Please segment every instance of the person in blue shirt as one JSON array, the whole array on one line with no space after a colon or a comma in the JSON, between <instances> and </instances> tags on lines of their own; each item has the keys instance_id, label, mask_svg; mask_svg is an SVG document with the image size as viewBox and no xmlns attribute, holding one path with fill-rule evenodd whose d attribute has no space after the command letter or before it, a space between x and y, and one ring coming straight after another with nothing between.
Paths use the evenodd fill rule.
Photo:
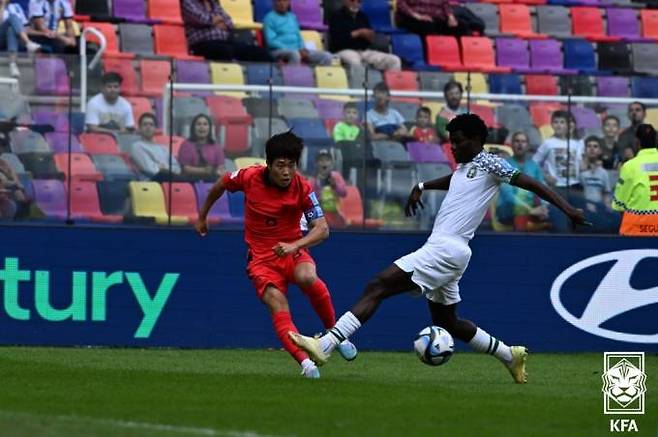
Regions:
<instances>
[{"instance_id":1,"label":"person in blue shirt","mask_svg":"<svg viewBox=\"0 0 658 437\"><path fill-rule=\"evenodd\" d=\"M298 64L302 62L312 64L327 65L331 64L333 57L331 53L321 50L321 46L314 49L306 48L300 32L299 24L294 13L290 12L290 0L274 0L274 10L269 12L264 18L263 23L263 29L266 43L272 55L276 59L286 61L292 64Z\"/></svg>"}]
</instances>

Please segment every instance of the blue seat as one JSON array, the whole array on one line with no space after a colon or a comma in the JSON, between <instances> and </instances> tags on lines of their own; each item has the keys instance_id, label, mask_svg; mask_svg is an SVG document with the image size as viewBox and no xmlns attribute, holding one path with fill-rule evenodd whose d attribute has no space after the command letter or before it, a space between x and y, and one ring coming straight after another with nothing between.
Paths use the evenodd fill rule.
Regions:
<instances>
[{"instance_id":1,"label":"blue seat","mask_svg":"<svg viewBox=\"0 0 658 437\"><path fill-rule=\"evenodd\" d=\"M563 41L564 59L564 66L568 69L575 69L588 74L599 73L596 62L596 58L593 45L589 41L582 39L568 39Z\"/></svg>"},{"instance_id":2,"label":"blue seat","mask_svg":"<svg viewBox=\"0 0 658 437\"><path fill-rule=\"evenodd\" d=\"M272 0L254 0L254 17L256 22L262 22L266 14L272 10Z\"/></svg>"},{"instance_id":3,"label":"blue seat","mask_svg":"<svg viewBox=\"0 0 658 437\"><path fill-rule=\"evenodd\" d=\"M489 74L489 92L496 94L523 94L520 74Z\"/></svg>"},{"instance_id":4,"label":"blue seat","mask_svg":"<svg viewBox=\"0 0 658 437\"><path fill-rule=\"evenodd\" d=\"M243 192L237 191L233 193L228 192L229 206L229 211L231 216L235 218L244 218L244 214L245 208L244 204L245 202L245 197Z\"/></svg>"},{"instance_id":5,"label":"blue seat","mask_svg":"<svg viewBox=\"0 0 658 437\"><path fill-rule=\"evenodd\" d=\"M288 120L289 124L296 135L297 135L304 139L305 144L308 145L322 146L327 147L331 145L331 139L327 133L323 122L317 118L299 118Z\"/></svg>"},{"instance_id":6,"label":"blue seat","mask_svg":"<svg viewBox=\"0 0 658 437\"><path fill-rule=\"evenodd\" d=\"M631 84L632 96L638 98L658 98L658 78L654 77L632 77Z\"/></svg>"},{"instance_id":7,"label":"blue seat","mask_svg":"<svg viewBox=\"0 0 658 437\"><path fill-rule=\"evenodd\" d=\"M362 9L369 19L372 27L375 31L383 33L398 33L402 31L394 27L391 18L391 12L388 0L371 0L362 3Z\"/></svg>"},{"instance_id":8,"label":"blue seat","mask_svg":"<svg viewBox=\"0 0 658 437\"><path fill-rule=\"evenodd\" d=\"M270 64L260 63L258 64L246 64L246 74L247 84L252 85L268 85L268 81L271 73L273 81L273 85L281 85L283 84L281 72L276 65L272 65L271 69Z\"/></svg>"},{"instance_id":9,"label":"blue seat","mask_svg":"<svg viewBox=\"0 0 658 437\"><path fill-rule=\"evenodd\" d=\"M431 69L436 70L436 68L432 67L425 63L423 44L419 36L415 34L397 34L392 36L391 40L393 53L399 57L405 65L409 66L415 69Z\"/></svg>"}]
</instances>

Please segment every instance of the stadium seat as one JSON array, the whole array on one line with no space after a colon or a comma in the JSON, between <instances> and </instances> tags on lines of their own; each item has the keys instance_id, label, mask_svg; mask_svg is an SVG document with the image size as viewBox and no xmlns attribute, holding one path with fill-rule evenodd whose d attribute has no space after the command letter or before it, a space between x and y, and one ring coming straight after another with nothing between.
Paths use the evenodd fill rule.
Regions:
<instances>
[{"instance_id":1,"label":"stadium seat","mask_svg":"<svg viewBox=\"0 0 658 437\"><path fill-rule=\"evenodd\" d=\"M140 55L154 55L154 47L151 27L143 24L122 23L119 25L120 33L121 49L125 52Z\"/></svg>"},{"instance_id":2,"label":"stadium seat","mask_svg":"<svg viewBox=\"0 0 658 437\"><path fill-rule=\"evenodd\" d=\"M598 69L607 72L615 72L622 75L630 74L632 71L631 59L630 58L631 53L627 44L623 42L602 42L597 44L598 52Z\"/></svg>"},{"instance_id":3,"label":"stadium seat","mask_svg":"<svg viewBox=\"0 0 658 437\"><path fill-rule=\"evenodd\" d=\"M391 40L393 54L397 55L402 61L405 66L417 70L430 68L425 61L423 45L420 36L415 34L399 34L397 35L392 35Z\"/></svg>"},{"instance_id":4,"label":"stadium seat","mask_svg":"<svg viewBox=\"0 0 658 437\"><path fill-rule=\"evenodd\" d=\"M387 0L370 0L363 3L362 10L368 18L372 27L376 32L385 33L395 33L399 31L394 25L391 19L391 8Z\"/></svg>"},{"instance_id":5,"label":"stadium seat","mask_svg":"<svg viewBox=\"0 0 658 437\"><path fill-rule=\"evenodd\" d=\"M265 159L257 157L239 157L234 160L235 164L238 169L241 169L255 165L261 165L265 167L266 163Z\"/></svg>"},{"instance_id":6,"label":"stadium seat","mask_svg":"<svg viewBox=\"0 0 658 437\"><path fill-rule=\"evenodd\" d=\"M174 156L178 156L180 149L182 145L186 140L186 138L179 136L174 135L170 137L169 135L163 134L159 134L154 137L154 142L165 147L168 151L170 144L170 138L171 140L171 149Z\"/></svg>"},{"instance_id":7,"label":"stadium seat","mask_svg":"<svg viewBox=\"0 0 658 437\"><path fill-rule=\"evenodd\" d=\"M616 37L631 41L640 41L644 39L641 36L640 23L638 19L636 10L629 8L607 8L607 30L609 36Z\"/></svg>"},{"instance_id":8,"label":"stadium seat","mask_svg":"<svg viewBox=\"0 0 658 437\"><path fill-rule=\"evenodd\" d=\"M321 31L327 31L327 26L323 24L322 8L319 0L291 0L291 10L297 17L300 27L306 29L311 29Z\"/></svg>"},{"instance_id":9,"label":"stadium seat","mask_svg":"<svg viewBox=\"0 0 658 437\"><path fill-rule=\"evenodd\" d=\"M68 132L69 128L68 113L66 112L60 112L45 110L40 110L32 112L32 120L34 124L41 125L47 125L51 126L57 132Z\"/></svg>"},{"instance_id":10,"label":"stadium seat","mask_svg":"<svg viewBox=\"0 0 658 437\"><path fill-rule=\"evenodd\" d=\"M50 132L45 134L45 138L51 149L56 153L63 153L68 152L69 134L65 132ZM84 152L77 136L72 134L70 139L71 143L71 152Z\"/></svg>"},{"instance_id":11,"label":"stadium seat","mask_svg":"<svg viewBox=\"0 0 658 437\"><path fill-rule=\"evenodd\" d=\"M132 108L133 112L133 116L136 124L144 113L154 113L151 103L148 98L140 97L127 97L126 99L130 104Z\"/></svg>"},{"instance_id":12,"label":"stadium seat","mask_svg":"<svg viewBox=\"0 0 658 437\"><path fill-rule=\"evenodd\" d=\"M658 78L652 77L633 77L631 80L632 97L641 98L658 98Z\"/></svg>"},{"instance_id":13,"label":"stadium seat","mask_svg":"<svg viewBox=\"0 0 658 437\"><path fill-rule=\"evenodd\" d=\"M418 77L421 91L425 91L442 92L443 89L446 83L454 79L452 73L436 72L422 71L418 73Z\"/></svg>"},{"instance_id":14,"label":"stadium seat","mask_svg":"<svg viewBox=\"0 0 658 437\"><path fill-rule=\"evenodd\" d=\"M333 88L343 90L349 88L346 72L342 67L332 66L315 66L315 72L316 80L318 88ZM341 101L350 101L350 96L336 95L328 94L330 95L320 95L320 99L329 99Z\"/></svg>"},{"instance_id":15,"label":"stadium seat","mask_svg":"<svg viewBox=\"0 0 658 437\"><path fill-rule=\"evenodd\" d=\"M418 91L418 77L416 71L397 71L389 70L384 72L384 80L391 91ZM420 102L419 98L415 97L393 97L394 100L404 102L419 104Z\"/></svg>"},{"instance_id":16,"label":"stadium seat","mask_svg":"<svg viewBox=\"0 0 658 437\"><path fill-rule=\"evenodd\" d=\"M250 97L242 99L242 103L246 109L247 113L254 118L259 117L273 117L280 118L280 114L278 112L277 100L273 99L259 97Z\"/></svg>"},{"instance_id":17,"label":"stadium seat","mask_svg":"<svg viewBox=\"0 0 658 437\"><path fill-rule=\"evenodd\" d=\"M252 136L252 155L257 156L265 156L265 143L272 135L285 132L288 130L288 126L285 121L279 118L255 118Z\"/></svg>"},{"instance_id":18,"label":"stadium seat","mask_svg":"<svg viewBox=\"0 0 658 437\"><path fill-rule=\"evenodd\" d=\"M233 97L225 96L211 96L206 99L210 111L217 123L220 143L225 145L225 152L233 155L238 154L243 154L250 148L249 139L249 129L252 121L252 117L245 110L240 100Z\"/></svg>"},{"instance_id":19,"label":"stadium seat","mask_svg":"<svg viewBox=\"0 0 658 437\"><path fill-rule=\"evenodd\" d=\"M212 62L210 64L212 83L216 85L232 85L243 86L245 83L242 68L239 64L233 63L220 63ZM244 91L217 91L216 94L225 96L229 96L237 98L243 98L248 96Z\"/></svg>"},{"instance_id":20,"label":"stadium seat","mask_svg":"<svg viewBox=\"0 0 658 437\"><path fill-rule=\"evenodd\" d=\"M133 144L141 139L140 135L135 134L124 133L114 134L119 147L120 152L129 154L132 150Z\"/></svg>"},{"instance_id":21,"label":"stadium seat","mask_svg":"<svg viewBox=\"0 0 658 437\"><path fill-rule=\"evenodd\" d=\"M428 63L431 65L440 67L444 70L451 71L457 71L465 69L461 59L459 45L456 38L451 36L443 36L429 35L426 37L427 57Z\"/></svg>"},{"instance_id":22,"label":"stadium seat","mask_svg":"<svg viewBox=\"0 0 658 437\"><path fill-rule=\"evenodd\" d=\"M421 143L415 142L407 143L407 148L410 157L414 162L419 163L432 162L448 164L448 161L443 152L442 147L438 144Z\"/></svg>"},{"instance_id":23,"label":"stadium seat","mask_svg":"<svg viewBox=\"0 0 658 437\"><path fill-rule=\"evenodd\" d=\"M278 100L278 112L287 119L302 118L318 118L319 114L311 101L303 98L294 98L286 97Z\"/></svg>"},{"instance_id":24,"label":"stadium seat","mask_svg":"<svg viewBox=\"0 0 658 437\"><path fill-rule=\"evenodd\" d=\"M319 32L312 30L301 30L300 33L304 42L306 48L314 50L325 50L323 41L322 40L322 36Z\"/></svg>"},{"instance_id":25,"label":"stadium seat","mask_svg":"<svg viewBox=\"0 0 658 437\"><path fill-rule=\"evenodd\" d=\"M343 109L344 103L340 101L334 100L326 100L320 99L315 102L317 110L321 119L335 119L339 120L343 118Z\"/></svg>"},{"instance_id":26,"label":"stadium seat","mask_svg":"<svg viewBox=\"0 0 658 437\"><path fill-rule=\"evenodd\" d=\"M420 102L410 102L395 100L390 101L390 107L398 111L402 116L406 122L415 123L416 117L417 112L420 106Z\"/></svg>"},{"instance_id":27,"label":"stadium seat","mask_svg":"<svg viewBox=\"0 0 658 437\"><path fill-rule=\"evenodd\" d=\"M148 22L146 19L146 6L144 0L113 0L113 16L131 22Z\"/></svg>"},{"instance_id":28,"label":"stadium seat","mask_svg":"<svg viewBox=\"0 0 658 437\"><path fill-rule=\"evenodd\" d=\"M183 136L187 136L190 124L193 118L200 114L210 115L208 107L203 99L196 97L176 97L173 102L173 120L174 134Z\"/></svg>"},{"instance_id":29,"label":"stadium seat","mask_svg":"<svg viewBox=\"0 0 658 437\"><path fill-rule=\"evenodd\" d=\"M633 43L632 47L633 71L654 76L658 75L658 44L654 43Z\"/></svg>"},{"instance_id":30,"label":"stadium seat","mask_svg":"<svg viewBox=\"0 0 658 437\"><path fill-rule=\"evenodd\" d=\"M168 61L148 60L142 59L139 62L142 79L141 84L141 94L149 96L163 96L164 85L168 82L171 69L171 65Z\"/></svg>"},{"instance_id":31,"label":"stadium seat","mask_svg":"<svg viewBox=\"0 0 658 437\"><path fill-rule=\"evenodd\" d=\"M36 132L29 130L12 130L9 135L9 143L12 152L18 155L29 153L49 153L53 151L42 135Z\"/></svg>"},{"instance_id":32,"label":"stadium seat","mask_svg":"<svg viewBox=\"0 0 658 437\"><path fill-rule=\"evenodd\" d=\"M502 33L507 34L512 34L524 39L535 38L546 38L546 35L540 34L533 31L532 26L529 7L527 5L514 3L514 4L499 4L500 22L500 28Z\"/></svg>"},{"instance_id":33,"label":"stadium seat","mask_svg":"<svg viewBox=\"0 0 658 437\"><path fill-rule=\"evenodd\" d=\"M596 78L597 82L597 96L608 97L628 97L630 92L629 85L629 78L624 77L601 76Z\"/></svg>"},{"instance_id":34,"label":"stadium seat","mask_svg":"<svg viewBox=\"0 0 658 437\"><path fill-rule=\"evenodd\" d=\"M180 2L179 0L148 0L148 14L149 18L167 24L182 24L183 22L181 13Z\"/></svg>"},{"instance_id":35,"label":"stadium seat","mask_svg":"<svg viewBox=\"0 0 658 437\"><path fill-rule=\"evenodd\" d=\"M499 123L507 128L511 131L522 130L522 129L533 125L529 112L524 106L517 104L506 104L497 108L496 113L496 117Z\"/></svg>"},{"instance_id":36,"label":"stadium seat","mask_svg":"<svg viewBox=\"0 0 658 437\"><path fill-rule=\"evenodd\" d=\"M110 12L108 2L107 0L87 0L83 1L79 1L75 3L75 12L77 15L92 16L100 19L109 17L111 15Z\"/></svg>"},{"instance_id":37,"label":"stadium seat","mask_svg":"<svg viewBox=\"0 0 658 437\"><path fill-rule=\"evenodd\" d=\"M361 65L357 65L348 67L348 76L350 88L359 88L363 89L364 83L367 78L368 84L369 89L371 89L378 83L383 82L383 75L381 71L369 68L367 70L367 76L366 75L366 68Z\"/></svg>"},{"instance_id":38,"label":"stadium seat","mask_svg":"<svg viewBox=\"0 0 658 437\"><path fill-rule=\"evenodd\" d=\"M551 102L533 102L529 104L529 110L533 123L537 126L550 125L551 121L551 116L554 111L561 110L565 109L563 105L559 103Z\"/></svg>"},{"instance_id":39,"label":"stadium seat","mask_svg":"<svg viewBox=\"0 0 658 437\"><path fill-rule=\"evenodd\" d=\"M530 57L528 45L528 41L523 39L515 38L496 38L496 47L497 65L510 68L515 71L522 73L532 71L530 67Z\"/></svg>"},{"instance_id":40,"label":"stadium seat","mask_svg":"<svg viewBox=\"0 0 658 437\"><path fill-rule=\"evenodd\" d=\"M470 73L471 92L480 94L489 93L488 85L484 74L480 73ZM468 82L468 78L469 74L461 72L456 72L454 76L455 81L462 83L465 88ZM465 89L464 96L466 93Z\"/></svg>"},{"instance_id":41,"label":"stadium seat","mask_svg":"<svg viewBox=\"0 0 658 437\"><path fill-rule=\"evenodd\" d=\"M246 64L246 80L249 85L269 85L270 75L272 78L272 85L283 85L283 80L280 69L274 64L254 63ZM267 95L267 91L263 94Z\"/></svg>"},{"instance_id":42,"label":"stadium seat","mask_svg":"<svg viewBox=\"0 0 658 437\"><path fill-rule=\"evenodd\" d=\"M60 153L54 155L54 161L59 171L64 174L66 180L69 175L69 156L71 159L71 172L72 180L98 181L103 179L102 175L95 167L89 156L83 153Z\"/></svg>"},{"instance_id":43,"label":"stadium seat","mask_svg":"<svg viewBox=\"0 0 658 437\"><path fill-rule=\"evenodd\" d=\"M35 90L37 94L56 95L68 95L70 84L66 64L62 58L48 57L37 57L35 60L35 70L37 73L35 79Z\"/></svg>"},{"instance_id":44,"label":"stadium seat","mask_svg":"<svg viewBox=\"0 0 658 437\"><path fill-rule=\"evenodd\" d=\"M603 20L600 9L596 7L582 7L579 6L571 8L571 13L573 30L573 34L576 36L582 37L592 41L616 41L620 39L619 37L613 37L605 34Z\"/></svg>"},{"instance_id":45,"label":"stadium seat","mask_svg":"<svg viewBox=\"0 0 658 437\"><path fill-rule=\"evenodd\" d=\"M272 0L254 0L254 13L255 21L262 23L266 14L272 10Z\"/></svg>"},{"instance_id":46,"label":"stadium seat","mask_svg":"<svg viewBox=\"0 0 658 437\"><path fill-rule=\"evenodd\" d=\"M363 205L361 195L358 188L354 186L346 186L346 197L339 198L338 209L341 215L345 220L347 227L362 227L375 228L380 227L384 224L382 220L366 219L364 215Z\"/></svg>"},{"instance_id":47,"label":"stadium seat","mask_svg":"<svg viewBox=\"0 0 658 437\"><path fill-rule=\"evenodd\" d=\"M373 156L381 161L383 165L394 165L400 163L408 163L410 160L409 156L403 145L397 142L391 141L372 141Z\"/></svg>"},{"instance_id":48,"label":"stadium seat","mask_svg":"<svg viewBox=\"0 0 658 437\"><path fill-rule=\"evenodd\" d=\"M227 121L239 121L249 123L251 123L252 118L250 114L248 114L240 99L228 96L210 96L205 99L210 112L216 120L220 123Z\"/></svg>"},{"instance_id":49,"label":"stadium seat","mask_svg":"<svg viewBox=\"0 0 658 437\"><path fill-rule=\"evenodd\" d=\"M94 22L90 23L85 23L83 27L88 28L90 27L95 29L102 33L106 41L106 48L103 56L118 57L125 57L129 58L133 55L126 53L121 53L116 31L115 24L98 22ZM100 40L95 35L90 33L88 37L88 42L92 42L100 45Z\"/></svg>"},{"instance_id":50,"label":"stadium seat","mask_svg":"<svg viewBox=\"0 0 658 437\"><path fill-rule=\"evenodd\" d=\"M196 195L193 187L191 184L182 182L176 182L171 184L171 190L169 182L163 182L161 186L164 195L166 208L169 210L170 206L172 215L186 217L191 224L196 222L198 218L198 209ZM171 200L169 196L170 190L172 195Z\"/></svg>"},{"instance_id":51,"label":"stadium seat","mask_svg":"<svg viewBox=\"0 0 658 437\"><path fill-rule=\"evenodd\" d=\"M658 126L658 108L648 108L646 112L646 117L644 123L647 123L652 125L653 126Z\"/></svg>"},{"instance_id":52,"label":"stadium seat","mask_svg":"<svg viewBox=\"0 0 658 437\"><path fill-rule=\"evenodd\" d=\"M477 16L483 20L485 24L485 34L488 36L497 36L501 35L499 21L498 8L496 5L489 3L474 3L468 2L463 5Z\"/></svg>"},{"instance_id":53,"label":"stadium seat","mask_svg":"<svg viewBox=\"0 0 658 437\"><path fill-rule=\"evenodd\" d=\"M313 71L308 66L302 65L285 65L281 67L281 71L284 85L288 86L307 87L316 87Z\"/></svg>"},{"instance_id":54,"label":"stadium seat","mask_svg":"<svg viewBox=\"0 0 658 437\"><path fill-rule=\"evenodd\" d=\"M129 182L126 180L104 180L97 183L97 188L99 195L100 207L103 214L121 216L125 217L131 215L131 205L128 187Z\"/></svg>"},{"instance_id":55,"label":"stadium seat","mask_svg":"<svg viewBox=\"0 0 658 437\"><path fill-rule=\"evenodd\" d=\"M594 111L593 109L581 106L572 106L571 110L574 117L576 119L576 123L579 129L601 129L601 121Z\"/></svg>"},{"instance_id":56,"label":"stadium seat","mask_svg":"<svg viewBox=\"0 0 658 437\"><path fill-rule=\"evenodd\" d=\"M154 46L156 54L175 57L177 59L194 59L201 60L202 58L191 56L188 53L187 41L183 26L167 25L153 25L154 42Z\"/></svg>"},{"instance_id":57,"label":"stadium seat","mask_svg":"<svg viewBox=\"0 0 658 437\"><path fill-rule=\"evenodd\" d=\"M32 174L33 178L38 179L63 179L64 175L57 168L54 161L52 153L34 152L20 154L20 159L24 166L26 171Z\"/></svg>"},{"instance_id":58,"label":"stadium seat","mask_svg":"<svg viewBox=\"0 0 658 437\"><path fill-rule=\"evenodd\" d=\"M95 182L87 181L72 181L71 186L71 217L77 220L89 220L94 222L109 223L119 223L123 220L123 216L119 215L106 215L101 211L98 190Z\"/></svg>"},{"instance_id":59,"label":"stadium seat","mask_svg":"<svg viewBox=\"0 0 658 437\"><path fill-rule=\"evenodd\" d=\"M555 5L537 6L537 21L538 31L554 38L568 38L572 36L572 24L569 9L563 6Z\"/></svg>"},{"instance_id":60,"label":"stadium seat","mask_svg":"<svg viewBox=\"0 0 658 437\"><path fill-rule=\"evenodd\" d=\"M327 132L322 121L318 118L315 119L302 118L298 119L289 119L288 122L295 133L303 139L306 146L317 146L328 147L331 145L332 141Z\"/></svg>"},{"instance_id":61,"label":"stadium seat","mask_svg":"<svg viewBox=\"0 0 658 437\"><path fill-rule=\"evenodd\" d=\"M582 74L590 74L597 73L596 57L593 46L589 41L580 39L568 39L563 41L564 59L565 68L577 70Z\"/></svg>"},{"instance_id":62,"label":"stadium seat","mask_svg":"<svg viewBox=\"0 0 658 437\"><path fill-rule=\"evenodd\" d=\"M218 199L208 213L208 220L211 224L215 223L224 224L239 224L244 222L244 218L240 217L232 217L230 213L228 195L224 195ZM198 182L193 185L196 193L197 205L198 211L202 208L204 203L213 184L202 182Z\"/></svg>"},{"instance_id":63,"label":"stadium seat","mask_svg":"<svg viewBox=\"0 0 658 437\"><path fill-rule=\"evenodd\" d=\"M492 40L486 37L468 37L466 36L461 38L462 54L462 60L467 69L471 71L496 72L508 72L512 70L508 67L501 67L496 65L494 48Z\"/></svg>"},{"instance_id":64,"label":"stadium seat","mask_svg":"<svg viewBox=\"0 0 658 437\"><path fill-rule=\"evenodd\" d=\"M160 185L156 182L145 182L131 181L129 184L129 189L132 209L134 216L144 218L153 218L157 224L168 224L168 212L166 208L164 194ZM172 224L184 224L188 223L188 218L183 216L178 216L172 215L171 220Z\"/></svg>"},{"instance_id":65,"label":"stadium seat","mask_svg":"<svg viewBox=\"0 0 658 437\"><path fill-rule=\"evenodd\" d=\"M557 74L575 74L578 70L569 69L565 69L563 60L562 45L559 41L551 39L535 40L529 42L530 52L531 66L534 71Z\"/></svg>"},{"instance_id":66,"label":"stadium seat","mask_svg":"<svg viewBox=\"0 0 658 437\"><path fill-rule=\"evenodd\" d=\"M526 90L526 94L531 95L558 95L558 90L557 77L550 75L526 75L525 78Z\"/></svg>"},{"instance_id":67,"label":"stadium seat","mask_svg":"<svg viewBox=\"0 0 658 437\"><path fill-rule=\"evenodd\" d=\"M177 60L175 61L176 69L176 82L181 83L188 83L205 85L210 84L210 74L207 63L203 61ZM203 96L211 94L208 91L185 91L195 95Z\"/></svg>"},{"instance_id":68,"label":"stadium seat","mask_svg":"<svg viewBox=\"0 0 658 437\"><path fill-rule=\"evenodd\" d=\"M66 192L63 184L60 180L44 179L33 180L33 186L36 206L43 212L47 218L58 219L65 219L67 216Z\"/></svg>"},{"instance_id":69,"label":"stadium seat","mask_svg":"<svg viewBox=\"0 0 658 437\"><path fill-rule=\"evenodd\" d=\"M521 76L514 74L491 74L488 76L489 86L489 92L496 94L523 94L521 80Z\"/></svg>"},{"instance_id":70,"label":"stadium seat","mask_svg":"<svg viewBox=\"0 0 658 437\"><path fill-rule=\"evenodd\" d=\"M103 180L131 180L136 179L135 172L130 169L122 156L115 154L96 154L91 156L94 165L103 176Z\"/></svg>"},{"instance_id":71,"label":"stadium seat","mask_svg":"<svg viewBox=\"0 0 658 437\"><path fill-rule=\"evenodd\" d=\"M119 152L118 146L115 138L113 135L101 133L84 133L79 136L79 139L86 153L91 154L118 154Z\"/></svg>"},{"instance_id":72,"label":"stadium seat","mask_svg":"<svg viewBox=\"0 0 658 437\"><path fill-rule=\"evenodd\" d=\"M642 36L649 39L658 40L658 10L654 9L642 9L640 13L642 28Z\"/></svg>"},{"instance_id":73,"label":"stadium seat","mask_svg":"<svg viewBox=\"0 0 658 437\"><path fill-rule=\"evenodd\" d=\"M115 72L121 75L123 81L121 85L121 93L125 96L133 96L139 93L139 89L138 84L139 82L136 70L131 60L127 59L109 58L105 58L103 64L105 73L111 72Z\"/></svg>"},{"instance_id":74,"label":"stadium seat","mask_svg":"<svg viewBox=\"0 0 658 437\"><path fill-rule=\"evenodd\" d=\"M234 27L238 29L262 29L262 23L254 22L252 5L250 0L219 0L220 4L225 11L231 18L234 24Z\"/></svg>"}]
</instances>

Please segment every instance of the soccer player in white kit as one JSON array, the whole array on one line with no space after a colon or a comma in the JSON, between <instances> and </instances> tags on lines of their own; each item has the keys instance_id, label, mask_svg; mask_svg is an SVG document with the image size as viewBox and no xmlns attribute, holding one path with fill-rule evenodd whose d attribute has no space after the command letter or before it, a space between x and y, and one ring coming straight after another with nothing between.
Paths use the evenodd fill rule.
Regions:
<instances>
[{"instance_id":1,"label":"soccer player in white kit","mask_svg":"<svg viewBox=\"0 0 658 437\"><path fill-rule=\"evenodd\" d=\"M527 383L525 365L528 353L524 346L508 346L468 320L460 319L457 314L457 305L461 301L458 284L470 260L471 252L468 244L485 215L490 203L498 192L501 183L507 183L529 190L558 207L576 224L586 224L582 211L573 207L555 192L539 182L523 174L504 160L483 150L487 135L487 126L476 114L464 114L456 117L448 125L453 154L458 165L453 174L419 184L412 189L405 210L408 216L415 215L418 206L423 207L421 200L422 190L449 190L437 215L433 230L427 241L420 249L397 260L368 283L363 294L351 310L342 315L335 325L318 339L290 332L291 339L300 347L306 350L317 365L325 364L334 348L350 336L371 317L384 299L402 293L419 289L427 297L433 324L448 330L452 336L467 343L476 351L491 354L500 360L508 369L516 383Z\"/></svg>"}]
</instances>

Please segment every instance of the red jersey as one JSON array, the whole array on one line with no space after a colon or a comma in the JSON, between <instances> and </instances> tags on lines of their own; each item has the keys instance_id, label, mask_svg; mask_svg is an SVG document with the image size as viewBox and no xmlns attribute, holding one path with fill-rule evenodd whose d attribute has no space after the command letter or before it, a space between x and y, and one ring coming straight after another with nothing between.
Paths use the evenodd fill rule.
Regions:
<instances>
[{"instance_id":1,"label":"red jersey","mask_svg":"<svg viewBox=\"0 0 658 437\"><path fill-rule=\"evenodd\" d=\"M267 167L261 166L252 166L232 173L226 173L223 177L224 185L229 192L241 191L245 192L245 240L253 257L258 258L268 257L277 258L272 249L278 242L292 242L301 238L300 219L304 213L308 223L324 215L317 198L309 182L296 172L288 188L280 188L269 181Z\"/></svg>"}]
</instances>

